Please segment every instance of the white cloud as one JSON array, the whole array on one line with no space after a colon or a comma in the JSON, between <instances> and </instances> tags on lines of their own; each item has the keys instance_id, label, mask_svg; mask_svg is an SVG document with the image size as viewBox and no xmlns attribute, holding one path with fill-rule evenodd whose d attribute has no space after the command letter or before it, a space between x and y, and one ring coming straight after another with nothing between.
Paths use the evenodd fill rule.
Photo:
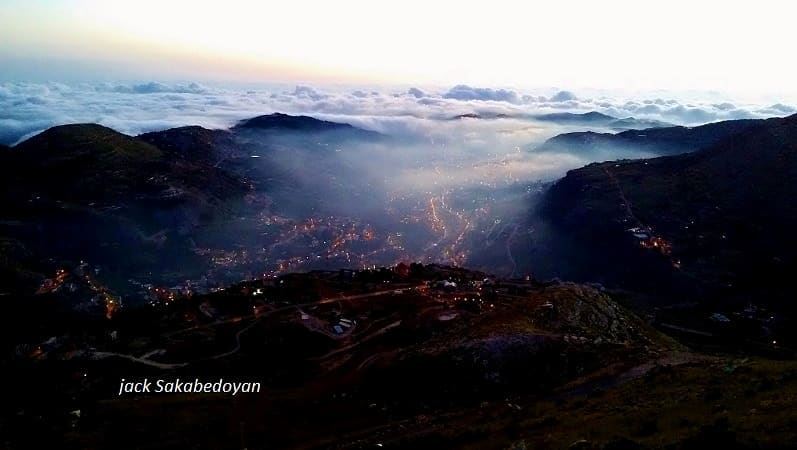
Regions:
<instances>
[{"instance_id":1,"label":"white cloud","mask_svg":"<svg viewBox=\"0 0 797 450\"><path fill-rule=\"evenodd\" d=\"M502 101L512 103L520 103L520 99L517 93L511 90L502 89L480 88L472 87L465 85L456 85L442 96L447 99L465 100Z\"/></svg>"},{"instance_id":2,"label":"white cloud","mask_svg":"<svg viewBox=\"0 0 797 450\"><path fill-rule=\"evenodd\" d=\"M288 90L253 88L210 87L194 83L173 83L144 82L131 84L115 83L78 84L44 83L0 83L0 143L14 143L23 137L58 124L86 122L96 122L129 134L134 134L182 125L200 125L213 128L227 128L242 119L278 111L293 114L305 114L347 122L387 133L410 134L423 139L444 134L448 126L444 123L459 115L476 113L486 117L509 117L517 120L468 121L462 127L478 129L480 133L517 131L529 128L532 115L555 111L587 112L596 111L622 118L631 116L688 125L728 119L780 116L796 112L793 106L782 104L753 104L720 100L711 96L704 102L693 96L687 101L654 96L635 98L576 95L568 91L524 93L503 89L479 88L459 85L441 93L413 88L402 92L378 91L362 89L347 91L301 86ZM541 139L560 130L549 128L534 134L533 138Z\"/></svg>"},{"instance_id":3,"label":"white cloud","mask_svg":"<svg viewBox=\"0 0 797 450\"><path fill-rule=\"evenodd\" d=\"M572 92L568 91L560 91L550 98L550 102L564 102L573 101L579 99Z\"/></svg>"}]
</instances>

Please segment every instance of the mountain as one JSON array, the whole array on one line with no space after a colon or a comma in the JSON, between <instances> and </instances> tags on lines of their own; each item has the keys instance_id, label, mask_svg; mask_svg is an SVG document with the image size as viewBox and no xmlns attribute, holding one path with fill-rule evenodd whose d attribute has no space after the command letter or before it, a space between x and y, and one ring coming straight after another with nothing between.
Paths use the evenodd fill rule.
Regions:
<instances>
[{"instance_id":1,"label":"mountain","mask_svg":"<svg viewBox=\"0 0 797 450\"><path fill-rule=\"evenodd\" d=\"M672 126L671 124L660 121L648 119L638 119L631 117L620 119L595 111L584 113L575 113L567 112L532 115L512 115L501 113L466 113L451 117L450 120L474 119L484 120L503 119L508 118L531 119L539 121L555 123L561 125L593 127L607 128L617 130L624 130Z\"/></svg>"},{"instance_id":2,"label":"mountain","mask_svg":"<svg viewBox=\"0 0 797 450\"><path fill-rule=\"evenodd\" d=\"M543 114L534 116L534 120L556 123L562 125L573 125L611 128L617 130L624 130L665 127L673 125L661 121L646 119L640 119L629 117L620 119L609 115L594 111L584 113L575 113L567 112Z\"/></svg>"},{"instance_id":3,"label":"mountain","mask_svg":"<svg viewBox=\"0 0 797 450\"><path fill-rule=\"evenodd\" d=\"M633 287L662 297L659 303L693 302L730 308L751 302L793 316L796 307L790 294L797 265L797 243L792 232L797 225L797 184L797 116L756 121L726 122L690 129L657 130L667 134L669 147L687 149L701 141L710 145L692 153L650 159L593 164L570 172L549 190L540 212L568 236L574 278L598 280L616 286ZM675 135L684 136L685 142L674 139Z\"/></svg>"},{"instance_id":4,"label":"mountain","mask_svg":"<svg viewBox=\"0 0 797 450\"><path fill-rule=\"evenodd\" d=\"M319 132L317 131L348 130L355 128L348 124L326 121L317 119L307 116L293 116L281 113L267 114L244 120L235 125L234 129L284 130L306 131Z\"/></svg>"},{"instance_id":5,"label":"mountain","mask_svg":"<svg viewBox=\"0 0 797 450\"><path fill-rule=\"evenodd\" d=\"M32 161L42 158L46 159L63 160L87 157L96 157L98 161L112 165L119 161L130 162L153 160L161 156L160 150L130 137L103 126L95 124L74 124L53 127L18 144L14 148L19 152L18 158L23 161Z\"/></svg>"},{"instance_id":6,"label":"mountain","mask_svg":"<svg viewBox=\"0 0 797 450\"><path fill-rule=\"evenodd\" d=\"M467 114L462 114L452 117L451 120L472 119L500 119L511 118L512 116L507 114L499 113L465 113Z\"/></svg>"},{"instance_id":7,"label":"mountain","mask_svg":"<svg viewBox=\"0 0 797 450\"><path fill-rule=\"evenodd\" d=\"M306 116L294 116L278 113L243 120L230 129L238 146L247 149L253 156L260 157L286 158L290 160L288 164L293 165L296 161L296 151L312 151L314 159L325 167L329 165L324 161L335 159L334 151L350 148L349 144L373 143L388 139L385 135L353 126L349 124L326 121Z\"/></svg>"},{"instance_id":8,"label":"mountain","mask_svg":"<svg viewBox=\"0 0 797 450\"><path fill-rule=\"evenodd\" d=\"M115 268L118 274L139 275L159 268L165 270L171 263L184 264L186 255L191 258L186 236L198 226L229 214L250 189L247 181L212 165L212 161L201 158L179 158L168 145L164 150L144 141L96 124L78 124L53 127L19 144L4 154L1 185L4 208L0 215L0 235L24 249L29 256L25 264L15 257L10 263L20 261L20 269L50 270L51 263L40 265L35 261L90 260L96 264Z\"/></svg>"},{"instance_id":9,"label":"mountain","mask_svg":"<svg viewBox=\"0 0 797 450\"><path fill-rule=\"evenodd\" d=\"M584 113L573 113L567 112L543 114L535 116L535 119L541 121L553 122L563 124L584 124L605 125L613 121L618 120L617 118L595 111Z\"/></svg>"},{"instance_id":10,"label":"mountain","mask_svg":"<svg viewBox=\"0 0 797 450\"><path fill-rule=\"evenodd\" d=\"M254 267L261 271L264 256L232 258L218 255L248 254L246 249L271 246L280 235L276 231L264 232L272 215L298 215L303 219L339 191L340 197L352 195L345 185L335 182L347 169L334 150L346 144L382 139L382 135L343 124L321 121L310 117L275 114L247 120L229 130L210 130L195 125L129 136L97 124L76 124L53 127L9 149L0 149L0 199L5 207L0 212L0 277L11 287L29 290L58 268L69 267L85 260L104 271L103 278L119 291L139 291L144 281L173 285L188 279L211 278L209 285L243 279Z\"/></svg>"},{"instance_id":11,"label":"mountain","mask_svg":"<svg viewBox=\"0 0 797 450\"><path fill-rule=\"evenodd\" d=\"M169 154L181 158L201 159L206 161L210 161L226 157L236 146L233 133L226 130L212 130L197 126L186 126L142 134L137 137Z\"/></svg>"},{"instance_id":12,"label":"mountain","mask_svg":"<svg viewBox=\"0 0 797 450\"><path fill-rule=\"evenodd\" d=\"M201 159L179 159L146 141L119 133L109 128L92 124L80 124L53 127L17 145L9 153L3 170L7 191L16 194L35 193L40 202L47 201L69 203L82 207L91 204L139 206L173 202L177 200L210 206L246 189L241 181L213 168L208 161ZM27 201L27 195L18 198Z\"/></svg>"},{"instance_id":13,"label":"mountain","mask_svg":"<svg viewBox=\"0 0 797 450\"><path fill-rule=\"evenodd\" d=\"M323 133L335 135L342 138L371 139L376 139L383 136L379 133L358 128L346 123L341 123L322 120L307 116L293 116L279 113L259 116L241 121L230 130L234 133L241 134L245 132L291 132L303 135Z\"/></svg>"},{"instance_id":14,"label":"mountain","mask_svg":"<svg viewBox=\"0 0 797 450\"><path fill-rule=\"evenodd\" d=\"M632 154L647 153L651 156L671 155L689 152L712 145L730 136L747 130L763 123L763 120L730 120L694 127L675 126L640 130L629 130L614 134L610 133L598 133L590 131L560 134L548 140L534 150L538 152L573 152L578 154L591 155L627 153Z\"/></svg>"},{"instance_id":15,"label":"mountain","mask_svg":"<svg viewBox=\"0 0 797 450\"><path fill-rule=\"evenodd\" d=\"M226 448L360 448L782 448L797 440L797 367L792 349L797 342L791 279L796 272L797 116L757 122L691 153L643 160L594 164L570 172L548 190L538 211L560 240L554 256L579 282L498 277L465 268L418 264L357 270L314 270L284 274L298 262L354 257L375 250L375 226L318 213L313 201L362 203L375 196L367 183L358 194L345 181L363 173L334 166L340 143L359 133L344 126L327 131L244 128L224 130L184 127L131 137L92 123L55 127L0 153L0 299L0 363L8 380L0 416L5 446L39 448ZM176 385L257 384L257 392L122 393L119 382L146 378ZM459 202L423 198L418 214L421 224L405 229L416 238L426 218L459 213ZM500 251L517 253L514 238L527 224L502 222L489 215L490 234L509 236ZM684 334L688 348L661 333ZM293 217L279 212L286 207L304 208ZM122 285L137 285L137 292L119 291ZM263 267L277 261L280 275Z\"/></svg>"},{"instance_id":16,"label":"mountain","mask_svg":"<svg viewBox=\"0 0 797 450\"><path fill-rule=\"evenodd\" d=\"M611 121L608 125L609 128L619 131L639 129L659 128L672 127L673 124L666 122L653 119L642 119L631 117Z\"/></svg>"}]
</instances>

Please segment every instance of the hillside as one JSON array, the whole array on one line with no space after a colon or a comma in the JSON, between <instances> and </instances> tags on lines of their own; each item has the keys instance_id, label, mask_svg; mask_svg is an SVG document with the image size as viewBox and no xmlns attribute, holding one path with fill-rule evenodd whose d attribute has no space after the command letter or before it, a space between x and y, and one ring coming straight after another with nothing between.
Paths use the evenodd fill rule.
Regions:
<instances>
[{"instance_id":1,"label":"hillside","mask_svg":"<svg viewBox=\"0 0 797 450\"><path fill-rule=\"evenodd\" d=\"M583 113L573 113L567 112L542 114L535 116L535 119L542 121L547 121L559 123L592 124L601 125L605 125L613 121L618 119L615 117L595 111Z\"/></svg>"},{"instance_id":2,"label":"hillside","mask_svg":"<svg viewBox=\"0 0 797 450\"><path fill-rule=\"evenodd\" d=\"M204 204L217 203L243 187L239 182L213 169L208 162L201 159L179 160L143 140L128 136L98 125L84 124L54 127L19 144L10 153L4 168L8 189L19 193L34 192L44 201L49 200L85 204L102 202L106 204L117 202L130 203L180 197Z\"/></svg>"},{"instance_id":3,"label":"hillside","mask_svg":"<svg viewBox=\"0 0 797 450\"><path fill-rule=\"evenodd\" d=\"M250 189L245 181L213 166L210 161L199 158L178 158L168 147L164 150L141 140L92 123L54 127L21 143L6 153L1 184L4 208L0 215L0 235L25 251L6 254L6 269L12 278L30 271L46 273L54 269L53 262L87 260L110 269L114 277L139 276L155 269L165 270L175 263L182 265L191 260L186 235L196 227L229 213L233 204L239 201ZM9 288L16 286L12 279Z\"/></svg>"},{"instance_id":4,"label":"hillside","mask_svg":"<svg viewBox=\"0 0 797 450\"><path fill-rule=\"evenodd\" d=\"M272 136L276 135L309 137L322 135L327 139L339 140L360 139L377 139L384 137L379 133L359 128L346 123L341 123L322 120L306 116L295 116L278 113L259 116L241 121L230 130L240 136L250 136L254 134L260 136Z\"/></svg>"},{"instance_id":5,"label":"hillside","mask_svg":"<svg viewBox=\"0 0 797 450\"><path fill-rule=\"evenodd\" d=\"M9 363L44 367L58 360L61 369L34 399L12 396L7 399L12 421L21 434L35 424L36 414L46 414L49 426L35 435L38 442L53 438L72 420L67 411L80 407L81 418L66 439L76 447L139 447L144 441L157 443L156 448L174 448L173 435L207 440L200 447L215 447L241 433L238 422L232 428L217 422L216 408L235 408L248 438L270 447L323 447L362 439L375 440L403 423L414 426L427 415L444 418L485 407L514 409L575 385L590 389L595 379L621 380L640 366L681 350L599 289L577 284L497 279L483 273L441 266L416 264L387 269L296 274L241 283L215 294L167 299L150 306L124 309L109 320L98 318L90 321L71 314L39 317L30 309L18 310L14 336L31 342L57 335L57 343L31 361L20 357ZM223 374L225 378L253 376L264 384L261 394L236 397L168 395L116 396L119 373L186 378L200 374ZM72 379L71 371L89 367L93 382L87 387ZM37 370L34 377L14 379L21 386L36 385L45 372ZM67 294L56 292L27 301L42 304ZM164 422L161 410L173 408L176 420ZM96 337L86 341L76 329L91 329ZM187 427L214 432L189 434ZM119 339L106 338L111 330L117 330Z\"/></svg>"},{"instance_id":6,"label":"hillside","mask_svg":"<svg viewBox=\"0 0 797 450\"><path fill-rule=\"evenodd\" d=\"M628 130L667 127L671 127L673 124L655 120L643 119L639 119L632 117L618 118L595 111L583 113L574 113L568 112L541 114L534 116L534 120L556 123L562 125L570 125L588 127L603 127L616 130Z\"/></svg>"},{"instance_id":7,"label":"hillside","mask_svg":"<svg viewBox=\"0 0 797 450\"><path fill-rule=\"evenodd\" d=\"M607 155L647 153L651 156L672 155L694 151L717 143L729 137L763 124L764 120L731 120L694 127L673 126L638 130L629 130L614 134L588 131L560 134L548 140L533 150L537 152L570 152L587 155Z\"/></svg>"},{"instance_id":8,"label":"hillside","mask_svg":"<svg viewBox=\"0 0 797 450\"><path fill-rule=\"evenodd\" d=\"M164 300L144 309L125 309L110 320L81 320L71 314L39 316L32 307L19 313L11 327L26 331L14 334L34 342L48 336L57 336L40 351L28 345L35 358L18 357L8 362L19 388L6 397L7 414L0 417L0 425L9 426L8 441L42 444L65 441L74 447L155 448L217 448L237 439L254 448L569 448L700 448L719 443L726 447L791 442L797 391L795 362L704 355L688 351L659 333L599 288L571 283L499 279L483 273L442 266L417 264L364 271L313 272L245 282L213 294ZM263 388L258 394L220 395L167 394L117 395L119 377L179 378L192 380L197 375L259 381ZM30 300L38 304L59 300L56 293ZM92 330L90 343L75 329ZM81 381L88 369L91 382ZM80 418L69 413L80 408ZM115 329L119 338L107 337Z\"/></svg>"},{"instance_id":9,"label":"hillside","mask_svg":"<svg viewBox=\"0 0 797 450\"><path fill-rule=\"evenodd\" d=\"M183 158L213 161L218 158L222 158L226 155L219 154L221 150L227 150L235 146L234 139L232 133L226 130L212 130L197 126L187 126L146 133L138 135L138 139L157 147L168 154Z\"/></svg>"},{"instance_id":10,"label":"hillside","mask_svg":"<svg viewBox=\"0 0 797 450\"><path fill-rule=\"evenodd\" d=\"M10 289L29 291L57 269L89 261L104 273L102 279L119 292L147 296L145 285L201 282L204 288L244 278L248 272L263 270L268 255L261 251L282 239L292 243L285 231L292 227L290 219L278 218L279 224L271 222L275 214L297 214L301 220L330 197L335 178L345 173L335 157L337 145L378 138L382 135L343 124L321 121L310 117L275 114L246 120L231 130L214 130L191 126L146 133L134 138L97 124L78 124L53 127L11 148L0 151L0 173L4 208L0 215L0 238L4 239L0 275ZM340 196L352 194L342 184Z\"/></svg>"},{"instance_id":11,"label":"hillside","mask_svg":"<svg viewBox=\"0 0 797 450\"><path fill-rule=\"evenodd\" d=\"M279 113L267 114L244 120L237 124L234 128L243 129L278 130L311 131L326 131L347 129L346 130L355 128L348 124L325 121L306 116L295 116Z\"/></svg>"},{"instance_id":12,"label":"hillside","mask_svg":"<svg viewBox=\"0 0 797 450\"><path fill-rule=\"evenodd\" d=\"M574 254L578 255L573 265L579 279L599 279L612 285L631 287L666 297L658 302L693 302L731 309L750 303L775 310L789 317L794 317L795 307L789 294L797 264L797 250L792 231L797 224L797 209L793 200L797 192L794 180L797 175L797 116L754 123L741 133L694 153L646 160L610 162L590 165L570 172L551 188L541 209L542 214L567 235ZM728 123L724 129L736 129Z\"/></svg>"}]
</instances>

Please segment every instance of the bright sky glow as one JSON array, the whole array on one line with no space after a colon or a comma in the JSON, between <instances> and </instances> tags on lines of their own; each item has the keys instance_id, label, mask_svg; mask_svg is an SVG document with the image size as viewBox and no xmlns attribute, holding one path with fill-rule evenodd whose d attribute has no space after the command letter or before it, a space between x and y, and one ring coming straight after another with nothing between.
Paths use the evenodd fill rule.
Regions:
<instances>
[{"instance_id":1,"label":"bright sky glow","mask_svg":"<svg viewBox=\"0 0 797 450\"><path fill-rule=\"evenodd\" d=\"M122 1L102 0L49 1L5 0L0 3L0 80L120 79L181 79L258 82L263 81L427 85L441 86L462 83L485 86L592 88L711 90L740 93L794 94L797 89L797 62L792 54L793 24L797 9L793 2L761 0L754 2L714 1L563 1L529 2L494 0L486 2L410 0L398 1L318 1L296 0L276 2L229 0L218 2L151 0Z\"/></svg>"}]
</instances>

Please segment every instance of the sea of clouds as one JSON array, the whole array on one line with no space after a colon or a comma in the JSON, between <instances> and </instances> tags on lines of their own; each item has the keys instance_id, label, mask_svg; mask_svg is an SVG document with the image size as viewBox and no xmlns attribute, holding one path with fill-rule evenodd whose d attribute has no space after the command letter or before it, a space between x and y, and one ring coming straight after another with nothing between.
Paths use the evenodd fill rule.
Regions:
<instances>
[{"instance_id":1,"label":"sea of clouds","mask_svg":"<svg viewBox=\"0 0 797 450\"><path fill-rule=\"evenodd\" d=\"M607 94L589 95L562 90L552 90L529 93L508 89L497 89L459 85L446 89L350 89L298 86L291 88L209 86L191 82L181 83L83 83L79 84L0 82L0 143L10 145L52 126L70 123L98 123L131 135L183 125L199 125L212 128L226 128L243 119L273 112L310 115L320 118L345 122L391 135L410 135L433 139L452 135L450 127L458 127L458 138L482 140L488 132L515 136L517 142L536 142L559 130L542 126L533 120L534 115L555 112L581 112L596 111L620 118L630 117L658 120L680 125L694 125L726 119L757 118L789 115L797 111L793 106L782 104L756 104L719 100L707 94L706 99L638 95L639 99ZM500 115L503 119L488 125L469 120L467 126L449 124L460 114Z\"/></svg>"}]
</instances>

